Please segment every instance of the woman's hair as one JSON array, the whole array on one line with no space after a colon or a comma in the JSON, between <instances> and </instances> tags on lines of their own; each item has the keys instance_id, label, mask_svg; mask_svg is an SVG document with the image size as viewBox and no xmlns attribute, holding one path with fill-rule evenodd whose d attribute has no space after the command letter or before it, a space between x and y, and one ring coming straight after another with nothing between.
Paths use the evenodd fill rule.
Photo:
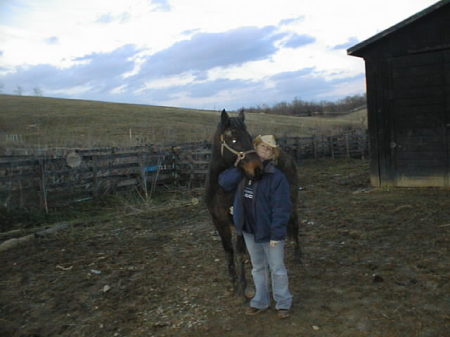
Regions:
<instances>
[{"instance_id":1,"label":"woman's hair","mask_svg":"<svg viewBox=\"0 0 450 337\"><path fill-rule=\"evenodd\" d=\"M253 140L253 144L255 148L260 144L263 143L273 149L273 155L272 160L276 161L278 158L280 154L280 150L277 144L275 137L272 135L265 135L263 136L259 135Z\"/></svg>"}]
</instances>

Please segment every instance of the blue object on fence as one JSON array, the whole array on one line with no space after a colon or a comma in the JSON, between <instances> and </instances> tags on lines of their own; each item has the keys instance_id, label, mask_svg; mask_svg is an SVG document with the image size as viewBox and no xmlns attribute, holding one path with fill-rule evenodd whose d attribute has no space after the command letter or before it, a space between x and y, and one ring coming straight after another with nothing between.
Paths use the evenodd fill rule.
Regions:
<instances>
[{"instance_id":1,"label":"blue object on fence","mask_svg":"<svg viewBox=\"0 0 450 337\"><path fill-rule=\"evenodd\" d=\"M153 166L149 166L145 168L145 172L157 172L160 167L160 165L151 165Z\"/></svg>"}]
</instances>

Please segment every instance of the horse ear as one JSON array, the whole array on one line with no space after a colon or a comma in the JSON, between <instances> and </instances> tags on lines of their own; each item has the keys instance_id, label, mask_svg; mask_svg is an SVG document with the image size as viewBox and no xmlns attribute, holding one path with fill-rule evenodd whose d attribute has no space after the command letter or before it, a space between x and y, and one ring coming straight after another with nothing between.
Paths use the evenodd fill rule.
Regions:
<instances>
[{"instance_id":1,"label":"horse ear","mask_svg":"<svg viewBox=\"0 0 450 337\"><path fill-rule=\"evenodd\" d=\"M243 107L239 112L239 116L243 123L245 120L245 116Z\"/></svg>"},{"instance_id":2,"label":"horse ear","mask_svg":"<svg viewBox=\"0 0 450 337\"><path fill-rule=\"evenodd\" d=\"M226 128L227 127L229 126L229 116L225 109L223 109L221 115L221 123L222 127Z\"/></svg>"}]
</instances>

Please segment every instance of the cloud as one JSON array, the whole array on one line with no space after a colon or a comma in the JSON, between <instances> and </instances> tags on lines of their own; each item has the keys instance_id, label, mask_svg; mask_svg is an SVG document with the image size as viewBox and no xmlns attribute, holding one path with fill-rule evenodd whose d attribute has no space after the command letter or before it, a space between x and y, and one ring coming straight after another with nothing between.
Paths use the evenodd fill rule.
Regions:
<instances>
[{"instance_id":1,"label":"cloud","mask_svg":"<svg viewBox=\"0 0 450 337\"><path fill-rule=\"evenodd\" d=\"M43 89L44 93L61 92L65 89L69 94L71 88L88 88L94 92L107 92L123 83L122 74L133 70L135 65L131 58L136 55L139 51L134 45L125 45L109 53L94 53L74 60L80 63L71 67L62 69L51 65L45 64L30 66L23 66L17 67L12 71L0 77L0 79L7 87L11 89L19 85L25 88L39 87ZM81 93L79 89L76 93Z\"/></svg>"},{"instance_id":2,"label":"cloud","mask_svg":"<svg viewBox=\"0 0 450 337\"><path fill-rule=\"evenodd\" d=\"M300 99L309 100L318 100L316 99L333 100L340 97L329 94L334 91L340 85L346 82L364 78L364 74L343 78L328 80L317 75L314 68L306 68L301 70L289 72L285 72L274 75L270 79L274 86L272 96L276 95L278 97L282 98L289 101L296 97Z\"/></svg>"},{"instance_id":3,"label":"cloud","mask_svg":"<svg viewBox=\"0 0 450 337\"><path fill-rule=\"evenodd\" d=\"M196 82L181 86L169 87L161 89L148 90L139 99L144 97L152 102L158 102L157 105L180 106L202 108L208 109L220 107L220 108L237 109L241 107L243 103L248 101L255 102L255 97L262 93L263 83L245 80L232 80L223 78L215 80L200 82Z\"/></svg>"},{"instance_id":4,"label":"cloud","mask_svg":"<svg viewBox=\"0 0 450 337\"><path fill-rule=\"evenodd\" d=\"M239 50L236 54L227 54L218 60L211 59L191 60L186 64L174 65L176 69L164 68L158 74L163 77L149 77L144 73L126 77L122 76L135 68L134 58L142 51L133 45L125 45L110 52L89 54L75 59L77 64L63 69L47 64L17 67L14 71L0 76L0 83L4 84L4 92L12 92L20 85L26 94L32 94L32 88L39 88L48 96L148 104L182 106L196 108L226 107L232 109L267 104L271 105L283 101L290 102L296 97L304 100L325 99L330 100L340 98L344 95L358 93L364 78L363 74L353 77L330 80L319 77L315 68L311 67L289 72L283 72L257 80L218 78L212 80L207 77L207 70L211 67L233 64L268 56L277 49L272 45L278 38L271 33L258 35L252 30L244 41L254 41L248 50L240 51L237 47L230 50ZM208 39L212 36L207 35L194 40L189 46L196 47L203 38ZM180 49L172 47L165 51L174 58ZM205 49L192 53L186 52L190 57L201 55ZM266 42L250 40L257 35ZM215 48L211 55L219 54L219 47ZM179 71L184 71L185 77L179 77ZM177 62L181 62L186 55L181 55ZM150 85L146 84L146 79L150 79ZM220 51L228 49L224 47ZM171 76L166 75L173 72Z\"/></svg>"},{"instance_id":5,"label":"cloud","mask_svg":"<svg viewBox=\"0 0 450 337\"><path fill-rule=\"evenodd\" d=\"M280 21L279 25L282 26L289 25L295 23L302 22L304 20L304 16L300 16L298 17L285 19Z\"/></svg>"},{"instance_id":6,"label":"cloud","mask_svg":"<svg viewBox=\"0 0 450 337\"><path fill-rule=\"evenodd\" d=\"M26 1L10 1L0 0L0 21L2 25L6 26L14 23L15 19L21 15L23 11L27 9L28 5Z\"/></svg>"},{"instance_id":7,"label":"cloud","mask_svg":"<svg viewBox=\"0 0 450 337\"><path fill-rule=\"evenodd\" d=\"M119 76L134 69L134 61L129 59L133 57L140 51L133 45L125 45L109 53L93 53L86 56L74 59L76 61L87 61L87 64L78 65L73 67L75 72L84 78L96 78L102 80Z\"/></svg>"},{"instance_id":8,"label":"cloud","mask_svg":"<svg viewBox=\"0 0 450 337\"><path fill-rule=\"evenodd\" d=\"M313 37L305 34L300 35L296 34L289 38L289 40L284 43L284 47L291 48L296 48L309 44L313 43L317 40Z\"/></svg>"},{"instance_id":9,"label":"cloud","mask_svg":"<svg viewBox=\"0 0 450 337\"><path fill-rule=\"evenodd\" d=\"M347 41L347 42L341 44L335 45L332 49L338 50L341 49L347 49L357 44L360 41L355 37L350 37Z\"/></svg>"},{"instance_id":10,"label":"cloud","mask_svg":"<svg viewBox=\"0 0 450 337\"><path fill-rule=\"evenodd\" d=\"M254 86L254 82L242 80L218 79L217 80L209 81L201 83L195 84L190 85L185 88L190 92L190 97L198 98L203 97L210 97L218 94L224 91L237 91Z\"/></svg>"},{"instance_id":11,"label":"cloud","mask_svg":"<svg viewBox=\"0 0 450 337\"><path fill-rule=\"evenodd\" d=\"M101 23L106 24L110 23L114 21L114 19L111 13L107 13L100 16L96 21L97 23Z\"/></svg>"},{"instance_id":12,"label":"cloud","mask_svg":"<svg viewBox=\"0 0 450 337\"><path fill-rule=\"evenodd\" d=\"M295 98L308 101L313 100L334 100L346 95L362 93L359 89L364 81L364 74L333 80L327 80L316 75L314 68L305 68L297 71L279 73L259 81L220 79L210 81L196 82L186 85L182 85L149 90L145 92L144 96L159 104L166 105L186 106L202 108L223 107L230 109L237 109L243 106L248 107L265 104L272 105L283 101L290 102ZM345 88L349 93L343 92L341 88Z\"/></svg>"},{"instance_id":13,"label":"cloud","mask_svg":"<svg viewBox=\"0 0 450 337\"><path fill-rule=\"evenodd\" d=\"M217 106L237 109L243 106L270 105L283 101L292 101L295 97L306 100L323 99L337 99L346 94L340 88L344 88L352 94L363 81L364 75L332 80L327 80L321 77L316 68L310 67L294 71L282 72L256 80L230 78L225 74L213 79L209 77L209 70L218 67L224 68L243 64L256 60L269 59L277 51L276 42L291 36L287 34L279 34L275 28L270 26L261 28L248 27L222 33L196 34L189 40L181 41L162 51L148 57L144 62L141 70L132 75L123 76L135 70L135 61L142 51L134 45L125 45L110 52L94 53L73 59L76 63L66 69L47 64L17 67L8 73L0 76L0 83L5 84L3 92L13 92L19 84L26 94L31 94L32 88L40 88L44 94L49 96L149 104L182 106L196 108L212 108Z\"/></svg>"},{"instance_id":14,"label":"cloud","mask_svg":"<svg viewBox=\"0 0 450 337\"><path fill-rule=\"evenodd\" d=\"M171 9L171 7L168 0L152 0L152 4L154 4L157 11L170 11Z\"/></svg>"},{"instance_id":15,"label":"cloud","mask_svg":"<svg viewBox=\"0 0 450 337\"><path fill-rule=\"evenodd\" d=\"M276 32L276 27L272 26L267 26L262 28L252 27L244 27L221 33L200 33L195 35L189 40L184 40L176 43L170 47L151 56L146 60L142 66L139 77L157 77L183 73L187 71L204 71L217 67L227 67L233 65L240 65L247 62L265 59L276 52L275 42L279 40L287 34L285 33L280 34Z\"/></svg>"},{"instance_id":16,"label":"cloud","mask_svg":"<svg viewBox=\"0 0 450 337\"><path fill-rule=\"evenodd\" d=\"M114 15L110 13L102 14L104 15L99 16L95 22L97 23L104 24L109 24L114 22L118 22L122 24L129 22L131 18L131 16L128 12L124 12L117 15Z\"/></svg>"},{"instance_id":17,"label":"cloud","mask_svg":"<svg viewBox=\"0 0 450 337\"><path fill-rule=\"evenodd\" d=\"M197 102L193 107L208 108L204 105L198 105L198 102L205 101L203 100L209 101L220 100L219 97L225 97L229 96L232 101L234 99L232 94L247 90L252 89L261 84L256 82L244 80L234 80L223 78L219 78L221 79L199 81L195 81L188 83L173 83L173 85L167 86L156 86L142 90L135 94L136 99L140 100L147 99L147 103L152 102L159 102L156 104L164 105L190 106L191 102Z\"/></svg>"},{"instance_id":18,"label":"cloud","mask_svg":"<svg viewBox=\"0 0 450 337\"><path fill-rule=\"evenodd\" d=\"M50 45L54 45L59 44L59 40L58 37L54 36L52 36L50 37L45 39L45 42Z\"/></svg>"},{"instance_id":19,"label":"cloud","mask_svg":"<svg viewBox=\"0 0 450 337\"><path fill-rule=\"evenodd\" d=\"M189 36L195 34L193 33L197 33L201 30L198 28L193 28L195 29L190 29L182 32L181 35Z\"/></svg>"}]
</instances>

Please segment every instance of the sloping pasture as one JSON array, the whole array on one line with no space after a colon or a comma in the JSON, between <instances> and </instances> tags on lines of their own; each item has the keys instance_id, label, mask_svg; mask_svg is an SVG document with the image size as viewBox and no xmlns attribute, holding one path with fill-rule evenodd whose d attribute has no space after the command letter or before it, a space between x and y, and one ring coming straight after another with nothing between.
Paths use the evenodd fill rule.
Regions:
<instances>
[{"instance_id":1,"label":"sloping pasture","mask_svg":"<svg viewBox=\"0 0 450 337\"><path fill-rule=\"evenodd\" d=\"M62 147L71 148L75 147L88 148L103 146L113 146L124 147L137 145L164 144L210 140L220 117L219 111L198 110L157 106L111 103L104 102L36 97L0 95L0 150L12 147L30 147L47 148ZM323 134L328 135L341 133L345 128L365 128L366 124L360 117L365 115L365 109L337 118L313 117L297 117L255 113L245 115L249 131L254 134L274 133L278 136L291 136L300 137Z\"/></svg>"}]
</instances>

